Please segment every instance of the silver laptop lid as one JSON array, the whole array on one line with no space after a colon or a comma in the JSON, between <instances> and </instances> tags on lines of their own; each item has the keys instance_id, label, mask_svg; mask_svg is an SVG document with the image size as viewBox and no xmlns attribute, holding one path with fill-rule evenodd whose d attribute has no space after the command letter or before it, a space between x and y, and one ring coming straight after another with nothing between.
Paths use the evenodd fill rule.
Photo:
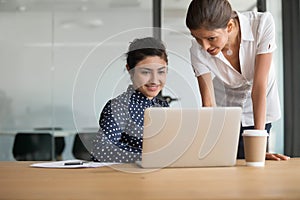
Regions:
<instances>
[{"instance_id":1,"label":"silver laptop lid","mask_svg":"<svg viewBox=\"0 0 300 200\"><path fill-rule=\"evenodd\" d=\"M228 166L235 166L240 126L241 108L237 107L213 107L208 108L191 109L183 108L149 108L145 110L142 160L140 165L145 168L180 167Z\"/></svg>"}]
</instances>

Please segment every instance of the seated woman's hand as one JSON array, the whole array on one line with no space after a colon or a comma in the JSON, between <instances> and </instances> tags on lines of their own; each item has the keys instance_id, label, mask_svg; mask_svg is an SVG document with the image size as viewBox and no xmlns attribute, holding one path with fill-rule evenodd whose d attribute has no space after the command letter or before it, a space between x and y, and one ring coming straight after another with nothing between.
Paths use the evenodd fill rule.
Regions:
<instances>
[{"instance_id":1,"label":"seated woman's hand","mask_svg":"<svg viewBox=\"0 0 300 200\"><path fill-rule=\"evenodd\" d=\"M266 153L266 160L274 160L278 161L283 160L289 160L290 158L291 157L282 154L270 153Z\"/></svg>"}]
</instances>

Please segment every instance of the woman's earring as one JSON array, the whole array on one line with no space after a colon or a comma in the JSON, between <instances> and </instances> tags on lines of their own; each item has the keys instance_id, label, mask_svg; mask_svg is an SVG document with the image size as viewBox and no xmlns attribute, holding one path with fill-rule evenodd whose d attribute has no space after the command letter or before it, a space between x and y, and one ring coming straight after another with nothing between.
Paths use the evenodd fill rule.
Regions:
<instances>
[{"instance_id":1,"label":"woman's earring","mask_svg":"<svg viewBox=\"0 0 300 200\"><path fill-rule=\"evenodd\" d=\"M227 55L230 56L234 53L233 52L231 49L228 49L226 52Z\"/></svg>"},{"instance_id":2,"label":"woman's earring","mask_svg":"<svg viewBox=\"0 0 300 200\"><path fill-rule=\"evenodd\" d=\"M229 44L229 47L227 51L226 52L227 55L229 56L233 55L233 51L231 49Z\"/></svg>"}]
</instances>

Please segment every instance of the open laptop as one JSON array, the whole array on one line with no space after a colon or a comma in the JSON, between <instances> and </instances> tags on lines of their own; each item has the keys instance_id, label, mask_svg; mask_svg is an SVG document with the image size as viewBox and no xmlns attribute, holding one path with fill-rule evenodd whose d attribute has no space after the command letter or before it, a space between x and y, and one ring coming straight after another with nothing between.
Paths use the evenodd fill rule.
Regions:
<instances>
[{"instance_id":1,"label":"open laptop","mask_svg":"<svg viewBox=\"0 0 300 200\"><path fill-rule=\"evenodd\" d=\"M204 108L195 109L181 108L149 108L145 110L144 119L143 147L142 160L137 162L138 165L144 168L184 167L200 167L223 166L232 166L236 164L236 160L240 126L241 114L242 110L238 107L216 107Z\"/></svg>"}]
</instances>

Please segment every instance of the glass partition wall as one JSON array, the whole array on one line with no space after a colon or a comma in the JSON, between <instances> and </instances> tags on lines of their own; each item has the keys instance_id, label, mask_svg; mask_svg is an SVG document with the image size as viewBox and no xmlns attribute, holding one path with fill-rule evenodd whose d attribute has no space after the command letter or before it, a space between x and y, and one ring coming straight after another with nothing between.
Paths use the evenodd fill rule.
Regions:
<instances>
[{"instance_id":1,"label":"glass partition wall","mask_svg":"<svg viewBox=\"0 0 300 200\"><path fill-rule=\"evenodd\" d=\"M120 90L130 82L126 76L124 54L132 38L152 35L152 6L152 2L135 0L125 1L70 0L66 1L42 0L29 1L22 0L20 1L0 1L0 8L0 78L0 131L30 130L41 127L60 127L66 130L73 130L97 127L99 114L103 104ZM111 77L117 77L117 81Z\"/></svg>"}]
</instances>

